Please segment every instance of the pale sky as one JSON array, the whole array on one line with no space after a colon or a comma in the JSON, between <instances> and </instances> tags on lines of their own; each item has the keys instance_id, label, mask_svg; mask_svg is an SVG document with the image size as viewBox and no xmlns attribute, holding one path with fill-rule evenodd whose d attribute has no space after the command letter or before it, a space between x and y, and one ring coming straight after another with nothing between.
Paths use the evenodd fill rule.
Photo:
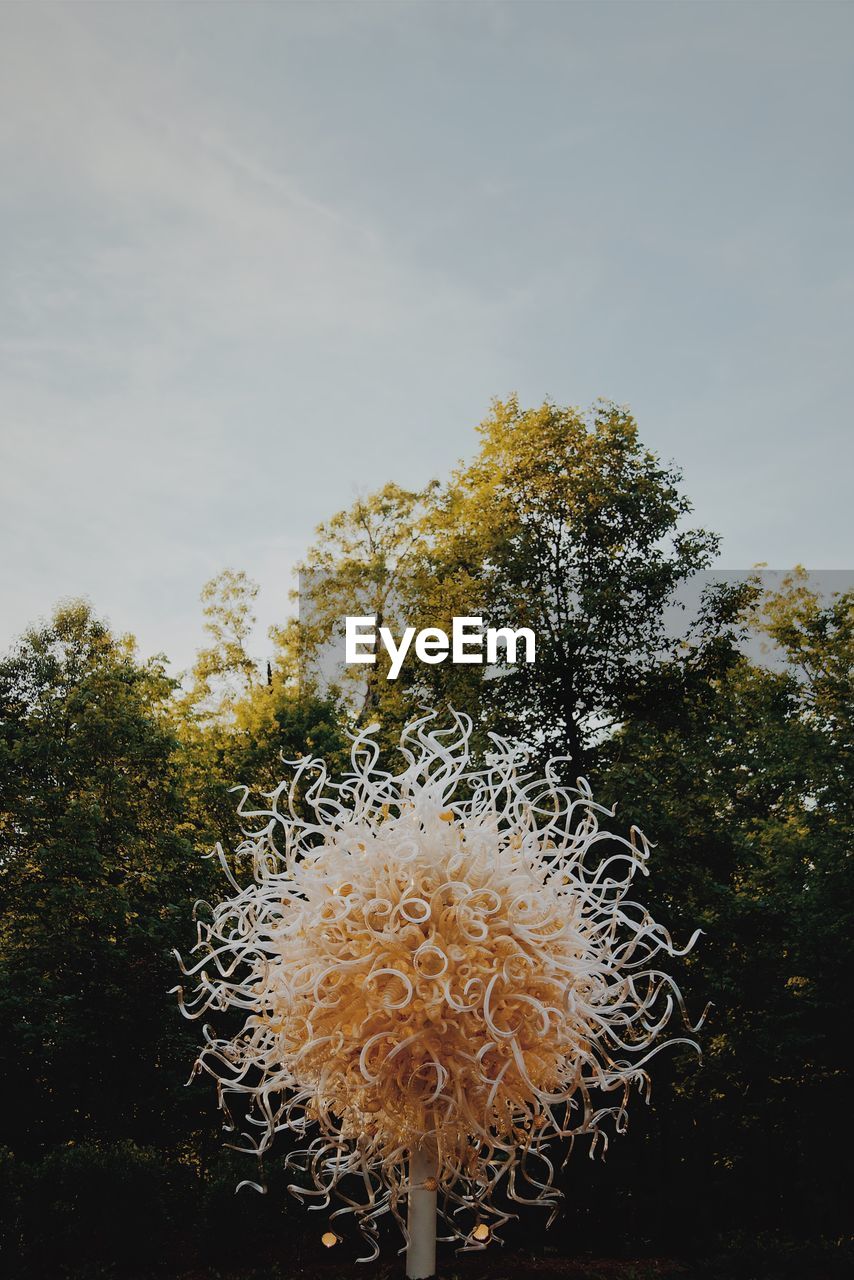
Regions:
<instances>
[{"instance_id":1,"label":"pale sky","mask_svg":"<svg viewBox=\"0 0 854 1280\"><path fill-rule=\"evenodd\" d=\"M724 534L721 565L852 569L852 129L854 10L849 3L338 3L0 4L0 646L67 595L86 595L115 626L185 666L201 638L199 588L223 566L241 567L261 583L259 629L286 613L292 571L319 521L390 479L416 487L474 451L474 430L495 395L585 405L601 395L632 407L646 443L682 466L699 522Z\"/></svg>"}]
</instances>

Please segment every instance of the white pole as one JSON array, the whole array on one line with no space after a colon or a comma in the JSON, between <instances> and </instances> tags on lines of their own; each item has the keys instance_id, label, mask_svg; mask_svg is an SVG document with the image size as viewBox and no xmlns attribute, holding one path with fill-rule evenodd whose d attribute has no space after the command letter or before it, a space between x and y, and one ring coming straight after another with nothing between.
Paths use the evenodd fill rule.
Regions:
<instances>
[{"instance_id":1,"label":"white pole","mask_svg":"<svg viewBox=\"0 0 854 1280\"><path fill-rule=\"evenodd\" d=\"M409 1243L407 1249L407 1280L424 1280L435 1275L436 1261L436 1210L437 1198L436 1183L438 1164L435 1146L428 1142L411 1151L409 1168L408 1223Z\"/></svg>"}]
</instances>

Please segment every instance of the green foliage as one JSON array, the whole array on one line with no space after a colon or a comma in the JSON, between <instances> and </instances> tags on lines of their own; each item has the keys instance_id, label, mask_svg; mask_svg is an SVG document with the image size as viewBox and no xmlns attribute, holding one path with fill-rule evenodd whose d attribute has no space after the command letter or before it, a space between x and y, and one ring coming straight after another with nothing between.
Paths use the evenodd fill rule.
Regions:
<instances>
[{"instance_id":1,"label":"green foliage","mask_svg":"<svg viewBox=\"0 0 854 1280\"><path fill-rule=\"evenodd\" d=\"M123 1269L156 1264L169 1237L170 1202L168 1176L158 1152L149 1147L141 1147L126 1139L115 1142L87 1142L56 1147L39 1161L21 1171L24 1184L19 1217L23 1238L27 1241L30 1267L47 1269L70 1257L85 1265L106 1264ZM50 1230L44 1231L44 1213L50 1205ZM140 1207L145 1211L145 1231L139 1232Z\"/></svg>"},{"instance_id":2,"label":"green foliage","mask_svg":"<svg viewBox=\"0 0 854 1280\"><path fill-rule=\"evenodd\" d=\"M0 1073L17 1104L0 1116L1 1139L19 1153L100 1133L141 1134L144 1140L167 1129L178 1105L162 1073L163 1063L188 1048L188 1036L167 1016L166 995L172 973L169 955L200 885L185 833L173 733L166 707L174 689L158 661L139 663L129 638L116 639L81 603L59 608L49 625L30 631L0 669L0 775L2 779L2 819L0 823Z\"/></svg>"},{"instance_id":3,"label":"green foliage","mask_svg":"<svg viewBox=\"0 0 854 1280\"><path fill-rule=\"evenodd\" d=\"M434 484L417 494L389 485L322 526L304 567L312 572L303 585L312 594L302 641L309 656L322 646L345 614L374 614L378 624L450 627L453 615L482 615L487 626L529 626L537 633L537 663L504 668L498 679L483 666L421 665L410 654L397 683L386 681L388 659L381 653L375 666L355 669L365 685L358 719L380 719L388 741L421 704L450 705L470 713L478 724L527 738L548 754L571 754L576 772L587 768L592 743L619 720L638 679L679 646L666 632L664 611L676 588L709 563L719 541L713 534L681 527L692 507L679 487L681 474L643 446L630 413L603 401L586 414L550 403L525 411L514 399L494 402L490 416L480 425L480 449L471 464L461 466L444 486Z\"/></svg>"},{"instance_id":4,"label":"green foliage","mask_svg":"<svg viewBox=\"0 0 854 1280\"><path fill-rule=\"evenodd\" d=\"M718 544L714 535L681 527L692 507L679 488L680 471L664 464L640 442L635 421L626 410L602 401L586 414L548 402L526 411L513 399L496 402L480 429L481 447L473 463L460 469L443 491L433 518L433 555L441 588L464 581L489 625L530 625L538 638L537 663L508 669L501 679L484 682L477 691L485 719L541 744L544 754L572 754L575 771L584 770L590 744L603 730L620 719L626 699L640 675L651 667L668 646L663 614L674 589L709 562Z\"/></svg>"},{"instance_id":5,"label":"green foliage","mask_svg":"<svg viewBox=\"0 0 854 1280\"><path fill-rule=\"evenodd\" d=\"M854 900L850 784L836 788L847 768L840 732L846 714L838 698L840 680L850 679L851 598L839 597L823 609L813 597L809 604L810 664L775 671L753 666L731 649L728 660L718 651L712 664L702 648L690 652L638 691L630 717L600 754L600 794L619 803L624 822L636 822L657 840L650 903L683 932L697 922L706 934L686 965L685 989L695 1010L712 1000L701 1068L667 1089L654 1110L670 1108L672 1149L700 1149L703 1167L715 1171L719 1197L737 1221L745 1188L749 1186L751 1220L772 1229L782 1221L797 1221L809 1234L822 1234L844 1215L839 1190L851 1172L850 1122L845 1097L848 1068L840 1014L846 1005ZM764 601L761 613L791 659L802 651L803 599L788 589Z\"/></svg>"},{"instance_id":6,"label":"green foliage","mask_svg":"<svg viewBox=\"0 0 854 1280\"><path fill-rule=\"evenodd\" d=\"M227 716L234 703L247 688L251 688L257 678L257 667L246 649L256 620L253 609L259 588L244 572L226 569L204 585L200 596L203 604L204 627L210 642L198 652L193 669L193 682L188 701L196 713L222 719Z\"/></svg>"},{"instance_id":7,"label":"green foliage","mask_svg":"<svg viewBox=\"0 0 854 1280\"><path fill-rule=\"evenodd\" d=\"M319 653L341 627L344 616L374 616L377 625L398 628L422 605L418 588L424 582L426 545L424 526L438 487L433 483L422 491L407 491L394 484L387 484L375 494L358 499L354 505L318 527L316 540L300 567L300 619L298 643L304 671L314 672ZM378 719L387 730L406 721L416 693L406 678L392 684L387 681L388 656L381 650L374 665L352 667L342 676L341 691L353 721L364 725Z\"/></svg>"},{"instance_id":8,"label":"green foliage","mask_svg":"<svg viewBox=\"0 0 854 1280\"><path fill-rule=\"evenodd\" d=\"M526 736L542 751L568 752L626 826L635 821L656 842L646 899L679 939L699 924L705 934L679 974L692 1016L713 1002L701 1039L703 1060L663 1054L656 1060L652 1106L634 1106L629 1136L613 1145L606 1165L574 1157L563 1177L568 1211L550 1238L556 1251L659 1252L708 1255L690 1273L720 1278L843 1274L852 1156L846 1039L854 913L851 783L854 596L822 602L797 570L776 594L759 599L755 586L707 591L697 625L668 641L662 611L673 589L708 563L716 537L682 527L691 510L677 471L644 448L629 412L604 403L585 414L548 403L527 411L514 400L494 403L474 459L441 484L415 492L390 484L322 525L302 569L312 608L273 632L266 671L250 654L256 585L229 569L203 588L205 642L184 689L168 678L163 660L141 661L131 638L115 636L83 603L65 603L0 662L0 1079L0 1246L12 1274L177 1274L185 1267L258 1267L266 1274L291 1274L296 1264L279 1243L284 1226L310 1260L325 1219L286 1209L286 1175L275 1158L267 1169L270 1194L232 1196L234 1183L257 1172L250 1159L224 1151L210 1090L184 1088L200 1031L181 1020L167 991L178 978L170 949L189 945L193 900L221 895L218 866L200 857L218 842L231 851L240 839L233 786L269 789L285 774L282 761L310 753L346 768L348 726L380 718L387 745L423 700L468 709L479 724ZM406 667L398 683L386 681L382 661L349 686L320 692L309 677L313 659L345 613L373 614L390 625L449 625L453 614L480 613L490 625L532 625L539 638L538 662L489 680L478 667ZM761 631L785 661L775 669L742 657L737 640L747 624ZM514 1243L529 1250L527 1217Z\"/></svg>"}]
</instances>

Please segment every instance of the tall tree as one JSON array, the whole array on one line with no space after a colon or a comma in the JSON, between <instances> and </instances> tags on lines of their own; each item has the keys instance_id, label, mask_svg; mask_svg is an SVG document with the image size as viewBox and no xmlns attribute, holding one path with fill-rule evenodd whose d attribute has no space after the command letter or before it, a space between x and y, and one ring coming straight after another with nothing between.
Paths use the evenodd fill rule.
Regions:
<instances>
[{"instance_id":1,"label":"tall tree","mask_svg":"<svg viewBox=\"0 0 854 1280\"><path fill-rule=\"evenodd\" d=\"M408 701L403 684L389 685L387 654L380 648L375 663L342 668L344 618L349 615L373 617L377 629L385 625L396 629L410 619L416 596L415 585L422 573L425 548L423 521L436 489L434 483L419 491L408 491L391 482L319 526L316 539L299 569L299 642L304 674L325 678L340 688L356 721L365 724L378 716L396 723L405 718Z\"/></svg>"},{"instance_id":2,"label":"tall tree","mask_svg":"<svg viewBox=\"0 0 854 1280\"><path fill-rule=\"evenodd\" d=\"M443 584L462 580L490 626L530 626L537 636L537 662L508 668L499 680L485 681L479 693L488 716L542 744L544 751L571 754L575 768L586 768L590 742L620 719L628 695L638 678L674 646L665 624L665 609L682 583L708 565L719 543L715 534L682 526L692 507L680 486L681 473L641 444L636 423L628 410L602 401L587 413L547 401L537 408L523 410L515 397L493 403L492 411L479 428L480 448L473 461L456 472L438 500L432 522L432 547L437 579Z\"/></svg>"},{"instance_id":3,"label":"tall tree","mask_svg":"<svg viewBox=\"0 0 854 1280\"><path fill-rule=\"evenodd\" d=\"M258 666L247 650L256 621L254 605L260 587L243 571L226 568L204 585L201 594L205 630L209 643L199 650L192 671L191 703L202 713L218 718L228 717L235 700L259 678Z\"/></svg>"},{"instance_id":4,"label":"tall tree","mask_svg":"<svg viewBox=\"0 0 854 1280\"><path fill-rule=\"evenodd\" d=\"M387 681L388 663L382 653L374 665L355 669L362 686L361 719L379 715L389 731L421 704L454 705L485 725L520 734L550 753L571 755L576 770L589 767L591 745L617 723L637 682L684 640L687 626L669 635L666 610L686 580L708 566L719 542L715 534L683 527L692 507L680 486L681 474L640 443L636 422L627 411L602 401L587 413L546 402L536 409L523 409L514 398L496 402L479 429L480 447L474 459L457 470L447 484L411 494L391 484L323 525L303 568L303 641L309 654L317 653L350 613L365 613L381 622L450 628L453 616L481 616L488 627L530 627L538 638L536 663L511 666L421 665L411 651L398 682ZM722 590L703 604L699 627L723 627L741 593Z\"/></svg>"},{"instance_id":5,"label":"tall tree","mask_svg":"<svg viewBox=\"0 0 854 1280\"><path fill-rule=\"evenodd\" d=\"M156 1141L186 1106L163 1064L188 1052L188 1036L168 1007L166 993L175 973L169 951L179 938L205 875L192 858L175 759L176 743L169 705L174 688L159 660L141 662L129 637L115 637L83 602L62 605L48 624L28 631L0 669L0 1074L14 1106L3 1107L0 1128L9 1147L23 1153L48 1143L102 1135L140 1136L144 1142Z\"/></svg>"},{"instance_id":6,"label":"tall tree","mask_svg":"<svg viewBox=\"0 0 854 1280\"><path fill-rule=\"evenodd\" d=\"M219 840L229 848L239 839L240 829L231 788L244 780L237 771L234 759L237 707L253 694L260 681L259 664L250 656L249 645L256 621L254 606L259 587L243 570L226 569L208 581L202 589L203 623L207 642L198 652L187 683L176 702L176 726L182 749L182 784L194 835L201 848L211 849Z\"/></svg>"},{"instance_id":7,"label":"tall tree","mask_svg":"<svg viewBox=\"0 0 854 1280\"><path fill-rule=\"evenodd\" d=\"M296 619L268 630L272 648L263 669L249 654L248 648L255 621L253 606L259 587L242 571L226 570L207 583L201 594L209 643L199 651L192 670L192 682L176 703L176 726L181 746L182 787L196 845L208 851L220 842L226 851L235 849L242 837L235 790L244 784L254 791L275 785L282 778L283 760L318 751L335 759L343 746L336 698L320 694L308 671L301 670L300 651L303 633Z\"/></svg>"},{"instance_id":8,"label":"tall tree","mask_svg":"<svg viewBox=\"0 0 854 1280\"><path fill-rule=\"evenodd\" d=\"M620 730L602 747L599 760L599 795L618 804L625 823L637 823L656 844L650 904L678 929L699 923L706 934L687 963L684 989L695 1009L712 1000L701 1067L681 1085L658 1072L654 1142L665 1149L677 1179L659 1199L679 1211L702 1178L709 1219L773 1230L788 1222L809 1235L829 1234L845 1229L844 1187L852 1176L846 1049L839 1032L841 1010L846 1007L854 926L854 830L851 812L852 594L824 603L797 578L758 604L751 621L773 636L787 662L781 670L753 665L731 644L699 644L688 648L636 688Z\"/></svg>"}]
</instances>

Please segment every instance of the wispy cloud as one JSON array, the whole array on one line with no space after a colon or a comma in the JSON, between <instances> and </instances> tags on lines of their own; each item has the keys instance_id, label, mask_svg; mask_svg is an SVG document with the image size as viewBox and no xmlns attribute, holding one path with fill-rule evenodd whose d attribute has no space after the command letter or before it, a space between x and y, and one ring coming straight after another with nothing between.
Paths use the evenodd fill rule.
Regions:
<instances>
[{"instance_id":1,"label":"wispy cloud","mask_svg":"<svg viewBox=\"0 0 854 1280\"><path fill-rule=\"evenodd\" d=\"M263 580L265 622L286 610L287 572L321 518L388 477L418 484L473 448L471 429L496 393L583 403L602 393L634 405L649 443L682 462L702 520L724 532L727 563L807 561L828 566L851 554L843 430L850 399L850 177L839 163L853 110L844 36L852 11L826 7L820 23L795 4L770 28L764 5L728 10L584 6L323 4L304 6L6 5L0 14L0 510L3 641L65 593L85 592L119 624L186 663L199 632L196 590L225 563L242 566Z\"/></svg>"},{"instance_id":2,"label":"wispy cloud","mask_svg":"<svg viewBox=\"0 0 854 1280\"><path fill-rule=\"evenodd\" d=\"M83 591L154 636L147 619L133 617L146 595L157 614L161 580L175 575L195 586L163 629L184 651L197 625L193 595L220 563L250 555L262 577L276 563L274 595L281 605L287 589L281 554L265 548L281 546L280 522L307 461L299 414L282 419L278 436L269 437L270 393L281 392L281 371L310 357L334 379L337 346L390 343L405 329L414 337L437 310L467 314L471 330L489 326L487 311L450 281L427 288L418 271L392 258L379 232L308 194L296 176L262 153L238 107L224 112L126 45L118 62L90 23L92 9L23 7L9 14L0 70L3 169L15 176L4 197L3 303L0 312L0 369L3 375L3 464L0 490L7 555L2 586L16 626L60 590ZM269 463L281 470L282 498L277 503ZM264 509L260 521L250 495L255 487Z\"/></svg>"}]
</instances>

